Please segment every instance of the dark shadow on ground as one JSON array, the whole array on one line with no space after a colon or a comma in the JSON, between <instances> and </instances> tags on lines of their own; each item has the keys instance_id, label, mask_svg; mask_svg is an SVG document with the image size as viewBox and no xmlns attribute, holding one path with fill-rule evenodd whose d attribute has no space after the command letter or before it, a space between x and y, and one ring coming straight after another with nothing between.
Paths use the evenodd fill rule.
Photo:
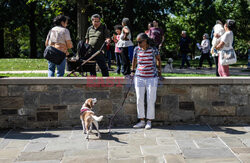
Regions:
<instances>
[{"instance_id":1,"label":"dark shadow on ground","mask_svg":"<svg viewBox=\"0 0 250 163\"><path fill-rule=\"evenodd\" d=\"M0 130L0 138L9 139L16 139L25 140L43 138L56 138L60 136L58 135L57 135L49 133L33 133L34 131L39 132L44 132L44 130Z\"/></svg>"},{"instance_id":2,"label":"dark shadow on ground","mask_svg":"<svg viewBox=\"0 0 250 163\"><path fill-rule=\"evenodd\" d=\"M228 134L236 135L241 134L245 134L248 132L236 130L225 126L225 127L214 126L214 128L213 126L214 131L219 132L224 132Z\"/></svg>"},{"instance_id":3,"label":"dark shadow on ground","mask_svg":"<svg viewBox=\"0 0 250 163\"><path fill-rule=\"evenodd\" d=\"M110 140L114 141L118 143L125 144L129 144L126 142L120 141L119 138L116 137L116 135L130 134L128 133L130 132L110 132L112 133L107 132L105 133L101 133L101 138L99 139L104 140Z\"/></svg>"},{"instance_id":4,"label":"dark shadow on ground","mask_svg":"<svg viewBox=\"0 0 250 163\"><path fill-rule=\"evenodd\" d=\"M130 134L128 133L130 132L118 131L112 131L111 129L111 133L109 132L104 132L100 131L101 137L100 139L98 138L90 138L90 140L108 140L114 141L122 144L127 144L127 142L120 141L119 138L116 137L116 135ZM92 131L91 135L92 134L95 134L96 136L96 137L98 136L94 125ZM80 127L75 127L72 129L77 130L82 130L82 128ZM131 130L127 128L124 128L120 127L122 128L113 128L116 129L126 129ZM101 127L103 128L100 128L100 130L104 129L104 130L108 128Z\"/></svg>"},{"instance_id":5,"label":"dark shadow on ground","mask_svg":"<svg viewBox=\"0 0 250 163\"><path fill-rule=\"evenodd\" d=\"M64 128L50 129L45 131L45 129L21 130L5 130L1 129L0 132L0 138L9 139L15 139L26 140L30 139L47 138L55 138L59 137L59 135L48 133L51 131L73 130L81 130L80 126L78 129L78 127L76 128ZM248 133L246 131L242 131L231 128L232 127L241 127L250 126L248 125L241 125L223 126L219 126L199 125L169 125L167 126L153 127L153 129L158 129L167 130L172 131L170 130L181 131L192 131L223 132L228 134L237 135L244 134ZM120 141L118 137L116 137L116 135L129 134L131 130L132 131L137 131L131 127L115 127L111 129L113 130L111 133L107 132L101 132L101 139L99 140L112 140L119 143L126 144L128 143L121 141ZM120 132L119 129L123 129ZM35 131L39 132L37 133L33 132ZM93 131L95 132L94 128Z\"/></svg>"},{"instance_id":6,"label":"dark shadow on ground","mask_svg":"<svg viewBox=\"0 0 250 163\"><path fill-rule=\"evenodd\" d=\"M8 76L0 76L0 78L8 78Z\"/></svg>"},{"instance_id":7,"label":"dark shadow on ground","mask_svg":"<svg viewBox=\"0 0 250 163\"><path fill-rule=\"evenodd\" d=\"M216 132L224 132L228 134L245 134L248 132L244 131L240 131L235 129L229 128L232 127L239 127L250 126L248 125L240 125L224 126L217 126L201 125L168 125L170 126L156 127L152 127L154 128L168 130L172 130L189 131L199 131Z\"/></svg>"}]
</instances>

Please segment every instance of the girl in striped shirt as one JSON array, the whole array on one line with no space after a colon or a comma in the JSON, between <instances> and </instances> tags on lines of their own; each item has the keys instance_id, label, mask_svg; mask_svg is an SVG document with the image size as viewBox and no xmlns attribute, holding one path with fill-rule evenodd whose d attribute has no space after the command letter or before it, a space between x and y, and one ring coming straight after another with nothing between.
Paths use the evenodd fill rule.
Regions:
<instances>
[{"instance_id":1,"label":"girl in striped shirt","mask_svg":"<svg viewBox=\"0 0 250 163\"><path fill-rule=\"evenodd\" d=\"M155 117L155 106L156 96L158 81L158 77L162 78L161 75L161 59L158 51L157 48L153 47L150 46L150 38L144 33L140 33L137 37L138 46L134 49L134 52L132 64L132 73L135 77L134 82L135 80L135 87L137 99L137 109L138 117L141 121L132 127L136 128L140 128L145 127L145 129L150 129L151 127L151 122ZM144 101L145 89L147 92L147 123L145 123L145 116ZM135 70L135 68L137 64L137 68Z\"/></svg>"}]
</instances>

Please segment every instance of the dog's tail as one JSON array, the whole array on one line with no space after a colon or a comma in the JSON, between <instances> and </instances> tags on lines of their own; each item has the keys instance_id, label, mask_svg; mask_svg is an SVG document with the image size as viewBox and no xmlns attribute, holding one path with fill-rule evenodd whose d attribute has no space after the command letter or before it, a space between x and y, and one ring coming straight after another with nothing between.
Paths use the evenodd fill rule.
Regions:
<instances>
[{"instance_id":1,"label":"dog's tail","mask_svg":"<svg viewBox=\"0 0 250 163\"><path fill-rule=\"evenodd\" d=\"M95 120L99 122L100 121L103 119L103 116L100 116L98 117L94 115L90 116Z\"/></svg>"}]
</instances>

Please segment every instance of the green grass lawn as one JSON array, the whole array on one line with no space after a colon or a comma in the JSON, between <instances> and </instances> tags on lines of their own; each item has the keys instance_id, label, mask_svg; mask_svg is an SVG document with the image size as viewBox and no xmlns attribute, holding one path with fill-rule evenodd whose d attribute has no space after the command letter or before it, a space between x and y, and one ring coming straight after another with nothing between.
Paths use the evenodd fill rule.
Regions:
<instances>
[{"instance_id":1,"label":"green grass lawn","mask_svg":"<svg viewBox=\"0 0 250 163\"><path fill-rule=\"evenodd\" d=\"M48 64L46 59L28 59L16 58L12 58L10 59L0 59L0 71L15 71L36 70L47 70L48 68ZM20 74L18 73L12 74L10 73L6 74L0 73L0 77L6 76L9 77L47 77L47 73L24 73ZM164 78L165 77L215 77L215 75L213 74L205 75L207 74L185 74L167 73L163 73ZM235 64L229 67L246 67L247 64L247 60L238 60L237 64ZM198 67L199 61L200 60L191 60L190 63L192 67ZM180 64L181 64L181 60L174 60L173 65L175 68L179 68ZM118 75L115 73L110 72L110 76L117 77L123 77L123 75ZM209 66L206 60L203 64L204 67L209 67ZM163 61L162 66L165 66L166 62L167 61ZM116 69L116 65L112 65L112 69ZM97 73L97 76L101 77L101 73ZM244 71L248 71L250 70L246 70Z\"/></svg>"},{"instance_id":2,"label":"green grass lawn","mask_svg":"<svg viewBox=\"0 0 250 163\"><path fill-rule=\"evenodd\" d=\"M0 72L0 77L45 77L49 76L45 73L19 73L17 74L18 73L11 74L13 73L1 74ZM163 77L215 77L215 75L211 74L212 75L196 74L178 74L174 73L170 74L165 74L164 72ZM125 77L122 75L118 75L114 73L110 73L110 77ZM100 77L102 76L101 73L97 73L97 76ZM63 76L66 77L66 74Z\"/></svg>"},{"instance_id":3,"label":"green grass lawn","mask_svg":"<svg viewBox=\"0 0 250 163\"><path fill-rule=\"evenodd\" d=\"M34 70L47 70L48 68L48 63L46 59L28 59L16 58L12 58L10 59L0 59L0 71L17 71Z\"/></svg>"},{"instance_id":4,"label":"green grass lawn","mask_svg":"<svg viewBox=\"0 0 250 163\"><path fill-rule=\"evenodd\" d=\"M0 73L0 77L47 77L48 75L49 74L43 73Z\"/></svg>"},{"instance_id":5,"label":"green grass lawn","mask_svg":"<svg viewBox=\"0 0 250 163\"><path fill-rule=\"evenodd\" d=\"M28 59L16 58L12 58L10 59L0 59L0 71L16 71L35 70L47 70L48 68L48 64L46 59ZM238 60L236 64L229 66L232 67L246 67L248 61L246 60ZM179 68L181 64L181 60L180 59L178 60L174 60L173 65L175 68ZM199 63L199 60L191 60L190 63L192 67L198 67ZM204 61L203 66L205 67L209 67L207 61ZM163 67L166 63L166 61L162 61L162 62ZM115 68L117 66L112 66L112 68ZM213 66L215 66L214 64Z\"/></svg>"},{"instance_id":6,"label":"green grass lawn","mask_svg":"<svg viewBox=\"0 0 250 163\"><path fill-rule=\"evenodd\" d=\"M238 60L236 64L230 65L230 67L245 67L246 69L248 61L247 59L245 60L241 59L239 60ZM199 60L191 60L189 61L191 66L192 67L198 67L199 65ZM173 65L175 68L179 68L181 64L181 59L177 60L174 60ZM203 65L203 67L207 67L208 69L209 65L208 63L206 59L205 61L204 59L202 67ZM163 61L163 65L167 64L166 63L166 61ZM213 61L212 59L213 67L215 67L215 65Z\"/></svg>"},{"instance_id":7,"label":"green grass lawn","mask_svg":"<svg viewBox=\"0 0 250 163\"><path fill-rule=\"evenodd\" d=\"M0 73L0 77L48 77L48 74L46 73ZM110 77L122 77L124 76L120 74L119 76L118 74L109 72ZM97 73L97 76L100 77L103 75L101 73ZM67 75L67 73L65 73L64 77L68 76ZM73 75L70 76L73 77Z\"/></svg>"},{"instance_id":8,"label":"green grass lawn","mask_svg":"<svg viewBox=\"0 0 250 163\"><path fill-rule=\"evenodd\" d=\"M11 74L13 73L1 74L0 72L0 77L45 77L49 76L45 73L25 73L15 74L17 73ZM168 73L162 73L163 77L215 77L215 74L184 74ZM125 77L122 75L118 75L115 73L110 73L110 77ZM233 76L235 75L231 76L232 77L250 77L248 76L242 76L244 75L240 76L241 75L237 76ZM101 73L97 73L97 76L100 77L102 76ZM65 74L64 76L65 78L67 74Z\"/></svg>"}]
</instances>

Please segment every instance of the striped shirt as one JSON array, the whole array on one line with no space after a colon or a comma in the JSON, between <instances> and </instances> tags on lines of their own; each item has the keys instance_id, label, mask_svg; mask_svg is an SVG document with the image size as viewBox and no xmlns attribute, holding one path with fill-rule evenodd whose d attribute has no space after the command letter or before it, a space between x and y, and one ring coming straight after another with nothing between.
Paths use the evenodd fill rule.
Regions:
<instances>
[{"instance_id":1,"label":"striped shirt","mask_svg":"<svg viewBox=\"0 0 250 163\"><path fill-rule=\"evenodd\" d=\"M144 50L138 46L134 49L134 56L137 60L137 67L136 71L135 76L138 77L148 78L157 77L156 60L156 56L160 54L159 53L157 49L152 47L147 48L149 49Z\"/></svg>"}]
</instances>

